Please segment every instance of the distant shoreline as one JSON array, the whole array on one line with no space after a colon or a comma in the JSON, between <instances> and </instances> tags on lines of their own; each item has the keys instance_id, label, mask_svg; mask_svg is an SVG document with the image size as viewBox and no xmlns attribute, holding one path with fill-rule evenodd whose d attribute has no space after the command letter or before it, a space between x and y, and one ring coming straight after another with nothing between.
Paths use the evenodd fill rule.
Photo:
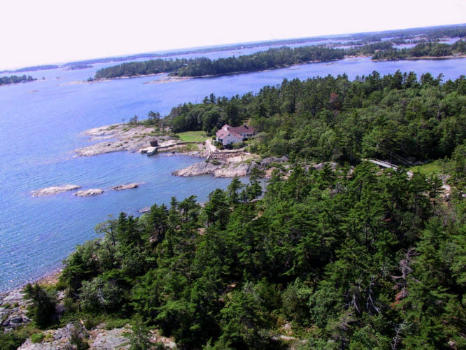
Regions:
<instances>
[{"instance_id":1,"label":"distant shoreline","mask_svg":"<svg viewBox=\"0 0 466 350\"><path fill-rule=\"evenodd\" d=\"M404 58L388 59L373 59L371 55L348 55L343 58L327 61L311 61L289 65L279 66L277 67L254 71L240 71L221 74L210 75L190 76L176 76L168 75L171 73L159 73L138 75L109 78L96 79L91 81L85 81L82 83L96 83L100 82L124 79L131 79L158 76L167 74L167 78L163 79L146 82L143 84L158 84L195 79L205 79L255 73L264 72L300 66L310 64L318 64L325 63L330 64L348 59L361 58L368 58L375 62L387 62L406 61L429 60L443 60L462 59L466 58L466 55L448 56L443 56L439 57L433 56L408 57Z\"/></svg>"}]
</instances>

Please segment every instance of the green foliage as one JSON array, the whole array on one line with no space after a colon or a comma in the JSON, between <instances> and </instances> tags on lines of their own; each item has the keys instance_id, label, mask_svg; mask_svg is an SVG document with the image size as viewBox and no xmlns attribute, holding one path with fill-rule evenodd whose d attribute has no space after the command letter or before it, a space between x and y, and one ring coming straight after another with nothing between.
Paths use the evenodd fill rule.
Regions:
<instances>
[{"instance_id":1,"label":"green foliage","mask_svg":"<svg viewBox=\"0 0 466 350\"><path fill-rule=\"evenodd\" d=\"M24 290L27 299L29 299L32 303L28 310L28 314L34 321L39 328L44 328L50 325L57 320L55 311L56 303L55 296L50 295L38 284L33 284L35 285L28 284Z\"/></svg>"},{"instance_id":2,"label":"green foliage","mask_svg":"<svg viewBox=\"0 0 466 350\"><path fill-rule=\"evenodd\" d=\"M221 311L222 341L234 348L252 348L256 349L263 348L266 341L261 331L267 327L268 319L265 310L264 302L261 298L258 292L251 283L247 283L241 290L232 292L227 303Z\"/></svg>"},{"instance_id":3,"label":"green foliage","mask_svg":"<svg viewBox=\"0 0 466 350\"><path fill-rule=\"evenodd\" d=\"M135 62L123 63L119 65L103 68L98 70L95 75L94 79L109 79L119 77L142 75L155 74L173 71L180 68L188 62L186 59L167 60L159 59L153 60L139 62Z\"/></svg>"},{"instance_id":4,"label":"green foliage","mask_svg":"<svg viewBox=\"0 0 466 350\"><path fill-rule=\"evenodd\" d=\"M172 198L170 206L152 206L150 212L138 218L123 214L96 227L102 237L79 247L66 261L59 285L66 290L70 314L80 309L98 319L135 319L133 347L142 349L147 347L147 329L158 328L167 336L172 336L182 349L272 349L282 347L283 324L302 349L388 349L417 348L446 349L466 346L464 300L466 255L465 206L462 191L465 181L465 77L443 83L429 74L421 75L396 73L382 78L377 72L351 82L346 76L284 81L281 86L263 88L257 95L249 94L227 98L207 97L201 104L187 104L174 108L167 120L175 130L203 130L210 134L225 122L237 125L247 120L260 131L248 147L265 155L289 155L291 165L285 180L276 170L263 193L259 171L251 174L249 184L243 184L235 177L226 190L214 190L202 207L193 195L181 201ZM370 162L363 161L365 157L377 157L401 164L432 160L409 174L403 168L382 170ZM438 170L450 172L452 193L448 202L444 201ZM337 161L313 167L308 160Z\"/></svg>"},{"instance_id":5,"label":"green foliage","mask_svg":"<svg viewBox=\"0 0 466 350\"><path fill-rule=\"evenodd\" d=\"M451 45L439 43L431 42L420 43L412 48L397 50L390 47L386 47L381 50L375 52L373 59L383 59L387 60L404 59L426 57L434 57L438 58L458 54L464 54L466 51L466 44L464 40L459 40Z\"/></svg>"},{"instance_id":6,"label":"green foliage","mask_svg":"<svg viewBox=\"0 0 466 350\"><path fill-rule=\"evenodd\" d=\"M466 93L464 77L442 83L441 76L435 79L428 73L421 76L419 80L414 73L403 73L399 72L381 77L377 72L350 82L347 76L316 78L305 80L284 80L280 86L263 88L257 95L248 94L229 98L219 98L212 95L199 104L184 104L172 109L166 120L174 131L202 130L210 134L221 128L225 123L235 126L248 121L258 132L257 136L248 143L251 151L267 156L274 155L287 155L292 160L349 162L356 165L364 158L380 158L397 164L410 165L417 161L427 161L451 156L456 147L463 143L466 136L466 121L465 117Z\"/></svg>"},{"instance_id":7,"label":"green foliage","mask_svg":"<svg viewBox=\"0 0 466 350\"><path fill-rule=\"evenodd\" d=\"M89 345L87 341L86 340L87 336L87 332L86 331L82 326L80 322L75 322L71 330L70 340L70 344L74 346L72 347L77 350L84 350L89 349Z\"/></svg>"},{"instance_id":8,"label":"green foliage","mask_svg":"<svg viewBox=\"0 0 466 350\"><path fill-rule=\"evenodd\" d=\"M132 331L129 336L130 340L130 350L146 350L151 348L150 337L150 333L148 328L144 324L141 319L137 318L132 327Z\"/></svg>"},{"instance_id":9,"label":"green foliage","mask_svg":"<svg viewBox=\"0 0 466 350\"><path fill-rule=\"evenodd\" d=\"M275 68L284 67L296 64L314 61L323 62L344 58L344 50L338 49L334 49L318 46L302 46L304 47L288 48L290 47L275 48L247 55L236 57L220 58L213 61L207 58L200 58L189 61L188 64L180 68L176 71L176 75L181 76L190 76L221 75L242 72L258 71Z\"/></svg>"},{"instance_id":10,"label":"green foliage","mask_svg":"<svg viewBox=\"0 0 466 350\"><path fill-rule=\"evenodd\" d=\"M452 155L452 159L453 167L452 172L453 176L453 180L459 189L466 190L466 143L462 144L457 146L454 151Z\"/></svg>"},{"instance_id":11,"label":"green foliage","mask_svg":"<svg viewBox=\"0 0 466 350\"><path fill-rule=\"evenodd\" d=\"M28 76L24 75L20 76L13 75L11 76L6 76L0 77L0 86L3 85L21 83L26 82L30 82L36 80L32 76Z\"/></svg>"},{"instance_id":12,"label":"green foliage","mask_svg":"<svg viewBox=\"0 0 466 350\"><path fill-rule=\"evenodd\" d=\"M410 170L414 172L419 172L427 176L432 175L438 175L444 173L444 165L442 161L443 160L438 160L431 162L421 165L411 167Z\"/></svg>"},{"instance_id":13,"label":"green foliage","mask_svg":"<svg viewBox=\"0 0 466 350\"><path fill-rule=\"evenodd\" d=\"M32 343L38 343L42 342L43 338L44 340L45 335L42 333L34 333L36 334L32 334L30 338L31 338Z\"/></svg>"},{"instance_id":14,"label":"green foliage","mask_svg":"<svg viewBox=\"0 0 466 350\"><path fill-rule=\"evenodd\" d=\"M119 309L122 301L122 291L114 280L109 280L105 281L104 278L99 276L90 281L84 281L80 290L80 301L81 309L88 312L103 311L111 312Z\"/></svg>"},{"instance_id":15,"label":"green foliage","mask_svg":"<svg viewBox=\"0 0 466 350\"><path fill-rule=\"evenodd\" d=\"M1 332L0 335L0 349L5 350L16 350L27 338L27 336L22 336L14 332L5 333Z\"/></svg>"},{"instance_id":16,"label":"green foliage","mask_svg":"<svg viewBox=\"0 0 466 350\"><path fill-rule=\"evenodd\" d=\"M320 46L305 46L294 48L284 47L271 49L252 54L235 57L221 58L213 60L204 57L188 59L165 60L161 59L151 60L140 62L131 62L101 69L96 72L95 79L106 79L120 77L154 74L165 72L171 72L175 75L192 77L208 75L221 75L242 72L246 72L257 71L274 68L279 68L301 63L316 61L321 62L344 58L344 50L340 49L333 49Z\"/></svg>"}]
</instances>

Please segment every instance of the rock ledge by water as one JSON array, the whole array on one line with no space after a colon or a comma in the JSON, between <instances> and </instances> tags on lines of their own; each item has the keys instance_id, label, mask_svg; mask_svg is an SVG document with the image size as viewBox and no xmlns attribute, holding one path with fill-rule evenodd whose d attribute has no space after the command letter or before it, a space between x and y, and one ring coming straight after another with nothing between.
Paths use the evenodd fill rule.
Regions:
<instances>
[{"instance_id":1,"label":"rock ledge by water","mask_svg":"<svg viewBox=\"0 0 466 350\"><path fill-rule=\"evenodd\" d=\"M70 184L65 184L67 185L55 186L49 187L37 190L31 192L33 197L37 197L44 196L53 195L64 192L69 191L75 190L81 188L81 186Z\"/></svg>"},{"instance_id":2,"label":"rock ledge by water","mask_svg":"<svg viewBox=\"0 0 466 350\"><path fill-rule=\"evenodd\" d=\"M129 184L125 184L112 187L112 190L118 191L132 189L137 188L142 184L138 183L131 183Z\"/></svg>"}]
</instances>

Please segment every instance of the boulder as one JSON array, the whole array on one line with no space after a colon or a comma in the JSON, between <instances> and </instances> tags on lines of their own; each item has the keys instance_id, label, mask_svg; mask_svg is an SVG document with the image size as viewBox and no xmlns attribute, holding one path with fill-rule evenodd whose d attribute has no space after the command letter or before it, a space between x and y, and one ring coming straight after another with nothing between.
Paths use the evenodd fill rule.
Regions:
<instances>
[{"instance_id":1,"label":"boulder","mask_svg":"<svg viewBox=\"0 0 466 350\"><path fill-rule=\"evenodd\" d=\"M138 183L131 183L129 184L125 184L112 187L113 190L119 191L123 190L132 189L139 187L140 184Z\"/></svg>"},{"instance_id":2,"label":"boulder","mask_svg":"<svg viewBox=\"0 0 466 350\"><path fill-rule=\"evenodd\" d=\"M217 170L220 169L223 164L215 164L205 161L203 162L199 162L192 165L186 168L174 171L172 174L176 176L188 177L189 176L196 176L212 174Z\"/></svg>"},{"instance_id":3,"label":"boulder","mask_svg":"<svg viewBox=\"0 0 466 350\"><path fill-rule=\"evenodd\" d=\"M89 190L84 190L78 191L73 195L80 197L88 197L100 195L104 193L104 190L100 189L87 189Z\"/></svg>"}]
</instances>

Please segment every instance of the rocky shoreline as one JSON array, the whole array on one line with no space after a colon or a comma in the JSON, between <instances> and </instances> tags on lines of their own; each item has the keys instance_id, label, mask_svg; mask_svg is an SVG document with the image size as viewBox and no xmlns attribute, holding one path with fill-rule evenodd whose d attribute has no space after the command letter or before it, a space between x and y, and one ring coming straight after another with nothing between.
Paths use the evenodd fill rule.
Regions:
<instances>
[{"instance_id":1,"label":"rocky shoreline","mask_svg":"<svg viewBox=\"0 0 466 350\"><path fill-rule=\"evenodd\" d=\"M90 137L90 141L97 143L81 148L75 150L76 156L86 156L84 157L94 156L107 153L123 151L136 152L145 147L155 140L160 144L172 140L169 136L161 136L156 134L153 127L138 125L133 126L126 124L114 124L91 129L84 132L84 135Z\"/></svg>"},{"instance_id":2,"label":"rocky shoreline","mask_svg":"<svg viewBox=\"0 0 466 350\"><path fill-rule=\"evenodd\" d=\"M30 320L27 316L27 308L29 304L24 298L24 294L22 291L27 283L37 283L43 286L45 286L57 283L59 276L63 269L59 268L60 269L55 269L39 278L28 282L23 285L4 292L0 292L0 332L7 332L24 325L30 322Z\"/></svg>"},{"instance_id":3,"label":"rocky shoreline","mask_svg":"<svg viewBox=\"0 0 466 350\"><path fill-rule=\"evenodd\" d=\"M63 192L72 191L82 188L78 185L64 185L62 186L54 186L32 191L31 194L33 197L48 196L55 195ZM80 190L73 193L76 197L90 197L99 195L103 194L106 190L98 188L92 188L90 189ZM120 191L138 188L143 183L127 183L129 184L124 184L113 186L108 190Z\"/></svg>"},{"instance_id":4,"label":"rocky shoreline","mask_svg":"<svg viewBox=\"0 0 466 350\"><path fill-rule=\"evenodd\" d=\"M171 174L175 176L192 176L211 175L215 177L227 178L248 176L255 169L263 174L265 178L270 178L274 169L276 169L275 165L282 164L288 162L288 157L276 158L270 157L261 160L259 156L245 152L230 156L224 153L224 159L209 158L204 161L196 163L186 168L175 171Z\"/></svg>"},{"instance_id":5,"label":"rocky shoreline","mask_svg":"<svg viewBox=\"0 0 466 350\"><path fill-rule=\"evenodd\" d=\"M247 176L251 169L251 161L258 161L259 156L248 153L243 150L221 151L214 146L210 140L203 142L183 142L167 135L157 135L152 127L141 125L114 124L91 129L84 132L84 134L90 137L90 141L101 141L89 146L74 150L77 156L93 156L107 153L120 151L137 152L150 156L157 153L180 154L205 158L205 161L194 164L189 167L172 172L174 176L191 176L212 175L216 177L237 177Z\"/></svg>"}]
</instances>

